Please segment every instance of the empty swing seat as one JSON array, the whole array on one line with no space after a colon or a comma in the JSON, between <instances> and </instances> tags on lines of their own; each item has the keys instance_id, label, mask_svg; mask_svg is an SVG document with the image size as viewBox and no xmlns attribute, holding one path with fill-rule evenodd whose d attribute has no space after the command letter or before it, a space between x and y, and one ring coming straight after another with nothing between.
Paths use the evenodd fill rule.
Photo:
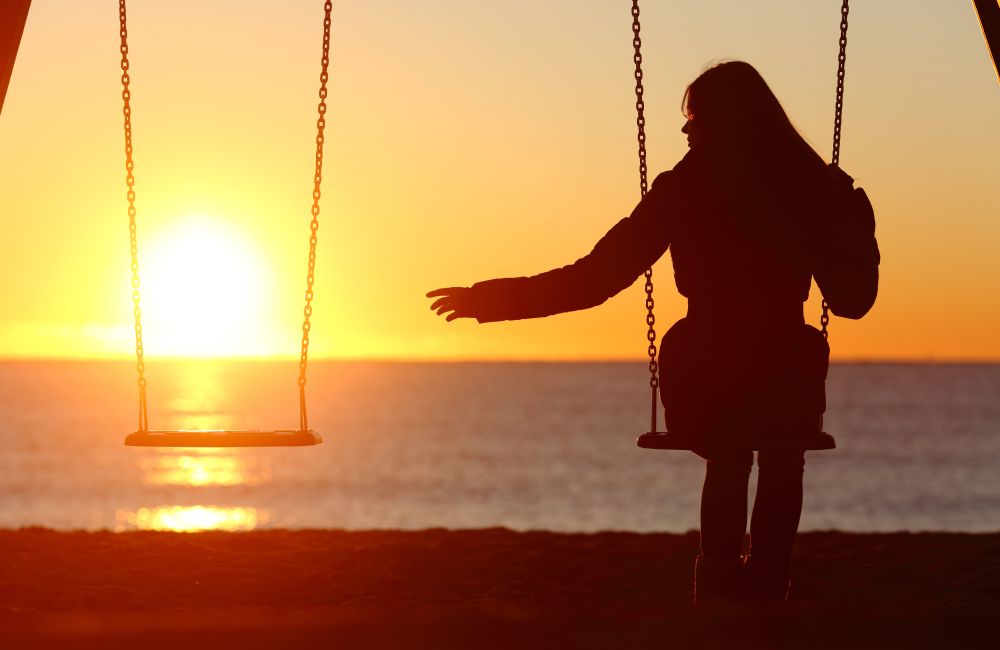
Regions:
<instances>
[{"instance_id":1,"label":"empty swing seat","mask_svg":"<svg viewBox=\"0 0 1000 650\"><path fill-rule=\"evenodd\" d=\"M129 434L124 441L126 446L179 447L292 447L318 445L322 442L321 436L312 430L273 430L269 431L255 430L140 430Z\"/></svg>"},{"instance_id":2,"label":"empty swing seat","mask_svg":"<svg viewBox=\"0 0 1000 650\"><path fill-rule=\"evenodd\" d=\"M800 449L804 451L815 450L831 450L836 448L835 439L829 434L821 431L817 431L804 436L776 439L772 441L762 440L753 445L753 450L758 451L762 449ZM678 450L692 450L698 446L699 436L693 434L667 431L663 432L645 432L639 436L636 443L638 447L649 449Z\"/></svg>"}]
</instances>

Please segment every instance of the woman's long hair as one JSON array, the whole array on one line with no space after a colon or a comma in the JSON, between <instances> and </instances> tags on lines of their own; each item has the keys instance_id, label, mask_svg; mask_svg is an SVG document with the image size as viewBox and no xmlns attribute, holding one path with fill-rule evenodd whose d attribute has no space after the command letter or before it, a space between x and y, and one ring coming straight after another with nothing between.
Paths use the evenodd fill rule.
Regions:
<instances>
[{"instance_id":1,"label":"woman's long hair","mask_svg":"<svg viewBox=\"0 0 1000 650\"><path fill-rule=\"evenodd\" d=\"M825 162L795 129L778 100L758 71L748 63L741 61L731 61L718 64L705 71L687 87L681 108L689 118L698 120L713 148L727 150L789 181L817 177L825 166Z\"/></svg>"}]
</instances>

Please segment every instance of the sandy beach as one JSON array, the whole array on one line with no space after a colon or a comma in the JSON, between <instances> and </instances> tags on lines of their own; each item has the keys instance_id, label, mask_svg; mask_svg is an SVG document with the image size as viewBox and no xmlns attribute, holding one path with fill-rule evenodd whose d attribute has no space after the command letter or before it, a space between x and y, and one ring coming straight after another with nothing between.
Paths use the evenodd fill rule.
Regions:
<instances>
[{"instance_id":1,"label":"sandy beach","mask_svg":"<svg viewBox=\"0 0 1000 650\"><path fill-rule=\"evenodd\" d=\"M260 531L248 533L61 532L34 528L0 531L0 628L5 648L64 647L273 647L281 643L293 647L733 647L995 647L1000 637L1000 534L859 534L820 531L800 535L791 601L778 611L700 611L690 605L691 564L697 548L697 534L673 534L512 532L507 529L343 532L339 531Z\"/></svg>"}]
</instances>

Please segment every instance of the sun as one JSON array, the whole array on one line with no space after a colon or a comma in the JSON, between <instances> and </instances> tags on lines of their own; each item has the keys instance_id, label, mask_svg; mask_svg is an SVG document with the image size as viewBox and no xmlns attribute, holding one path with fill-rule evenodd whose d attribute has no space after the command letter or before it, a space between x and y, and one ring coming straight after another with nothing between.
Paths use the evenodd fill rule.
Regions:
<instances>
[{"instance_id":1,"label":"sun","mask_svg":"<svg viewBox=\"0 0 1000 650\"><path fill-rule=\"evenodd\" d=\"M151 236L147 254L140 258L144 342L146 351L153 356L200 357L264 356L273 352L273 329L268 317L272 272L267 260L241 231L219 220L206 217L192 217L182 220L168 230Z\"/></svg>"}]
</instances>

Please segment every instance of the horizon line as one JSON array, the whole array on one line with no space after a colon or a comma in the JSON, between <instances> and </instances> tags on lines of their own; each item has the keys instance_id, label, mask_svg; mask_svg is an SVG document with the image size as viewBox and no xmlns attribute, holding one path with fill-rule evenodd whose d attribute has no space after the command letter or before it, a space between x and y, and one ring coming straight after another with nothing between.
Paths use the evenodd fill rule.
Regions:
<instances>
[{"instance_id":1,"label":"horizon line","mask_svg":"<svg viewBox=\"0 0 1000 650\"><path fill-rule=\"evenodd\" d=\"M424 363L429 364L544 363L637 363L647 364L649 359L641 357L443 357L418 356L408 357L352 356L324 356L309 359L309 363ZM831 358L830 364L846 365L877 364L892 364L991 365L1000 364L1000 357L891 357L853 357ZM198 356L146 356L144 361L158 363L210 363L214 362L275 363L298 364L300 358L291 356L249 355L212 357ZM0 363L122 363L135 362L135 357L119 356L0 356Z\"/></svg>"}]
</instances>

